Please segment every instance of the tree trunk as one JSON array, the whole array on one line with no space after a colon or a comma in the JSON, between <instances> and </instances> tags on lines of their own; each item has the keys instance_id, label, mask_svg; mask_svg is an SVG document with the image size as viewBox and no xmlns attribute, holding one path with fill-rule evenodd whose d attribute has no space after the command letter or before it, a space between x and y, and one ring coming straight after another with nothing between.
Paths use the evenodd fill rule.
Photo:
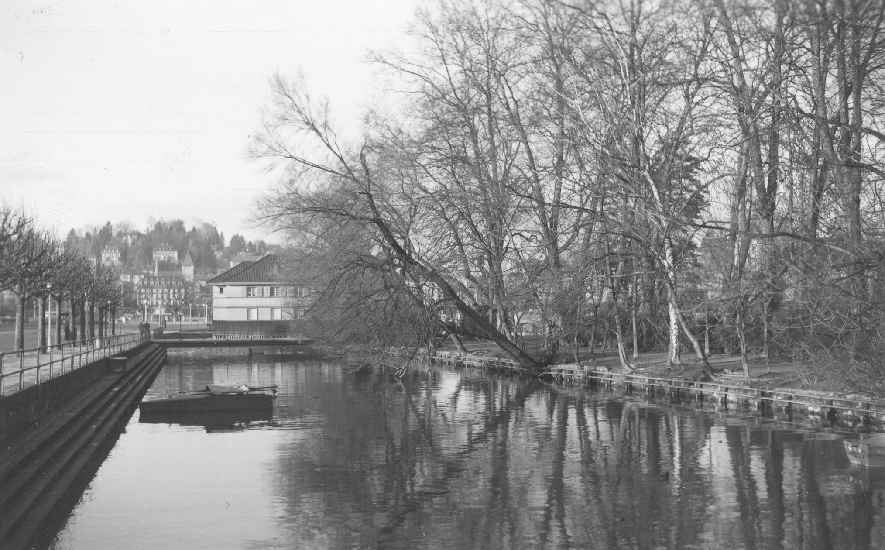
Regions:
<instances>
[{"instance_id":1,"label":"tree trunk","mask_svg":"<svg viewBox=\"0 0 885 550\"><path fill-rule=\"evenodd\" d=\"M58 346L61 350L63 340L62 339L62 319L61 310L63 302L62 298L56 298L56 313L55 336L55 342Z\"/></svg>"},{"instance_id":2,"label":"tree trunk","mask_svg":"<svg viewBox=\"0 0 885 550\"><path fill-rule=\"evenodd\" d=\"M616 312L615 328L616 342L620 362L623 370L629 372L634 369L634 365L629 361L627 357L625 344L623 336L622 324L619 316Z\"/></svg>"},{"instance_id":3,"label":"tree trunk","mask_svg":"<svg viewBox=\"0 0 885 550\"><path fill-rule=\"evenodd\" d=\"M76 304L72 297L70 301L70 313L68 321L69 326L70 330L70 341L76 341L78 335L76 313Z\"/></svg>"},{"instance_id":4,"label":"tree trunk","mask_svg":"<svg viewBox=\"0 0 885 550\"><path fill-rule=\"evenodd\" d=\"M15 294L16 300L16 321L14 337L14 350L18 351L24 349L24 327L26 316L26 300L24 297L24 290L23 285L16 285L16 290Z\"/></svg>"},{"instance_id":5,"label":"tree trunk","mask_svg":"<svg viewBox=\"0 0 885 550\"><path fill-rule=\"evenodd\" d=\"M699 340L688 325L681 310L677 307L670 311L674 312L681 327L683 332L691 343L696 355L697 359L702 365L703 372L708 378L712 373L712 368L709 363L703 349L700 344ZM678 304L675 298L676 294L671 281L665 277L664 282L667 288L668 296L672 296L670 304Z\"/></svg>"},{"instance_id":6,"label":"tree trunk","mask_svg":"<svg viewBox=\"0 0 885 550\"><path fill-rule=\"evenodd\" d=\"M637 325L638 310L637 289L637 277L634 273L633 279L632 298L633 296L631 312L632 320L633 358L635 360L639 358L638 332Z\"/></svg>"},{"instance_id":7,"label":"tree trunk","mask_svg":"<svg viewBox=\"0 0 885 550\"><path fill-rule=\"evenodd\" d=\"M745 376L749 377L750 373L746 341L745 326L744 304L741 298L736 309L736 330L740 345L741 363L743 372Z\"/></svg>"},{"instance_id":8,"label":"tree trunk","mask_svg":"<svg viewBox=\"0 0 885 550\"><path fill-rule=\"evenodd\" d=\"M79 320L79 338L83 340L87 339L86 326L86 305L85 301L79 301L77 305Z\"/></svg>"},{"instance_id":9,"label":"tree trunk","mask_svg":"<svg viewBox=\"0 0 885 550\"><path fill-rule=\"evenodd\" d=\"M451 339L458 350L463 353L468 353L468 351L461 340L453 330L450 334Z\"/></svg>"},{"instance_id":10,"label":"tree trunk","mask_svg":"<svg viewBox=\"0 0 885 550\"><path fill-rule=\"evenodd\" d=\"M88 326L88 338L92 341L95 337L95 307L93 302L90 300L84 304L86 316L86 322Z\"/></svg>"},{"instance_id":11,"label":"tree trunk","mask_svg":"<svg viewBox=\"0 0 885 550\"><path fill-rule=\"evenodd\" d=\"M39 296L36 297L38 309L37 321L38 333L38 341L37 345L41 352L45 352L47 345L47 333L50 327L51 323L47 323L46 316L46 306L47 298L45 297Z\"/></svg>"},{"instance_id":12,"label":"tree trunk","mask_svg":"<svg viewBox=\"0 0 885 550\"><path fill-rule=\"evenodd\" d=\"M664 262L665 276L668 280L667 288L668 310L668 334L669 338L667 364L668 366L677 365L681 365L679 338L679 322L678 297L675 288L675 281L676 273L674 257L671 243L665 239L664 248Z\"/></svg>"},{"instance_id":13,"label":"tree trunk","mask_svg":"<svg viewBox=\"0 0 885 550\"><path fill-rule=\"evenodd\" d=\"M705 354L709 357L710 353L710 346L709 321L709 317L705 315L704 343L704 350Z\"/></svg>"}]
</instances>

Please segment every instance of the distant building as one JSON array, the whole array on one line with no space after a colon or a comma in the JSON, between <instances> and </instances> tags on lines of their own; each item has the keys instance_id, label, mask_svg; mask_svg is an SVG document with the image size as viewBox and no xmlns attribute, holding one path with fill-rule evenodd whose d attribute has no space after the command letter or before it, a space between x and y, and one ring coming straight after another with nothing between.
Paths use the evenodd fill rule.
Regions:
<instances>
[{"instance_id":1,"label":"distant building","mask_svg":"<svg viewBox=\"0 0 885 550\"><path fill-rule=\"evenodd\" d=\"M244 253L240 253L232 258L230 262L230 267L232 268L237 266L245 262L255 262L262 258L260 255L250 254Z\"/></svg>"},{"instance_id":2,"label":"distant building","mask_svg":"<svg viewBox=\"0 0 885 550\"><path fill-rule=\"evenodd\" d=\"M205 285L211 279L219 275L227 270L222 269L208 269L198 268L194 270L193 280L195 284Z\"/></svg>"},{"instance_id":3,"label":"distant building","mask_svg":"<svg viewBox=\"0 0 885 550\"><path fill-rule=\"evenodd\" d=\"M103 249L101 256L101 263L104 265L114 267L118 267L122 265L121 252L116 246L110 246Z\"/></svg>"},{"instance_id":4,"label":"distant building","mask_svg":"<svg viewBox=\"0 0 885 550\"><path fill-rule=\"evenodd\" d=\"M179 258L178 251L167 245L165 245L153 251L153 258L154 262L165 262L177 264L179 263Z\"/></svg>"},{"instance_id":5,"label":"distant building","mask_svg":"<svg viewBox=\"0 0 885 550\"><path fill-rule=\"evenodd\" d=\"M307 289L285 284L279 275L276 255L270 254L255 261L245 260L218 276L208 281L212 288L213 333L218 337L248 338L253 337L280 337L292 335L291 320L303 315L308 295Z\"/></svg>"},{"instance_id":6,"label":"distant building","mask_svg":"<svg viewBox=\"0 0 885 550\"><path fill-rule=\"evenodd\" d=\"M195 268L194 263L189 251L188 251L185 256L181 263L181 268L182 274L185 279L190 282L194 282L194 270Z\"/></svg>"},{"instance_id":7,"label":"distant building","mask_svg":"<svg viewBox=\"0 0 885 550\"><path fill-rule=\"evenodd\" d=\"M142 271L136 271L124 270L120 272L119 278L121 282L128 282L137 285L145 275Z\"/></svg>"},{"instance_id":8,"label":"distant building","mask_svg":"<svg viewBox=\"0 0 885 550\"><path fill-rule=\"evenodd\" d=\"M139 308L146 312L149 317L156 315L160 318L168 318L173 311L175 304L182 305L186 292L190 285L181 277L162 275L144 275L135 285L136 297Z\"/></svg>"}]
</instances>

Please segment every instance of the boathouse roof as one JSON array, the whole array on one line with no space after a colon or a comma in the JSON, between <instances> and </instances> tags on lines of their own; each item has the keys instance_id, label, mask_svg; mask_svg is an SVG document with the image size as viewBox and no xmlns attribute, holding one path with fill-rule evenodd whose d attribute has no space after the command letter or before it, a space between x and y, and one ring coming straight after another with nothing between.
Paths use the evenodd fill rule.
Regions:
<instances>
[{"instance_id":1,"label":"boathouse roof","mask_svg":"<svg viewBox=\"0 0 885 550\"><path fill-rule=\"evenodd\" d=\"M255 261L245 261L233 267L207 282L209 284L240 283L258 283L275 282L278 280L277 273L277 260L275 254L269 254Z\"/></svg>"}]
</instances>

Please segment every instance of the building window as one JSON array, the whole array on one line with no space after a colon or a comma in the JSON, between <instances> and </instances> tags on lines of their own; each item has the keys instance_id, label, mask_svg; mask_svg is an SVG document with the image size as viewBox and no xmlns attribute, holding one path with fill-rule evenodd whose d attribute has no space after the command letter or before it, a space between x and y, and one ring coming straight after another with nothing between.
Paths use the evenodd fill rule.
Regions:
<instances>
[{"instance_id":1,"label":"building window","mask_svg":"<svg viewBox=\"0 0 885 550\"><path fill-rule=\"evenodd\" d=\"M255 297L259 295L258 292L258 287L257 287L249 286L251 287L247 287L247 297Z\"/></svg>"},{"instance_id":2,"label":"building window","mask_svg":"<svg viewBox=\"0 0 885 550\"><path fill-rule=\"evenodd\" d=\"M271 319L274 320L282 320L282 308L272 308L271 311Z\"/></svg>"},{"instance_id":3,"label":"building window","mask_svg":"<svg viewBox=\"0 0 885 550\"><path fill-rule=\"evenodd\" d=\"M219 294L223 294L224 292L224 287L218 287L218 290Z\"/></svg>"},{"instance_id":4,"label":"building window","mask_svg":"<svg viewBox=\"0 0 885 550\"><path fill-rule=\"evenodd\" d=\"M279 287L269 287L269 296L272 297L277 297L282 296L281 288Z\"/></svg>"},{"instance_id":5,"label":"building window","mask_svg":"<svg viewBox=\"0 0 885 550\"><path fill-rule=\"evenodd\" d=\"M256 308L248 308L247 311L247 320L258 320L258 309Z\"/></svg>"}]
</instances>

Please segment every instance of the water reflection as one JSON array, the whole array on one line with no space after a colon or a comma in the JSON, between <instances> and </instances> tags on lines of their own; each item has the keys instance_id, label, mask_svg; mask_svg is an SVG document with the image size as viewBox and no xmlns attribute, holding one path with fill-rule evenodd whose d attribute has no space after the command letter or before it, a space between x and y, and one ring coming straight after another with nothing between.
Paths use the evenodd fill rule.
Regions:
<instances>
[{"instance_id":1,"label":"water reflection","mask_svg":"<svg viewBox=\"0 0 885 550\"><path fill-rule=\"evenodd\" d=\"M590 391L565 389L473 371L425 370L399 380L381 372L350 373L338 365L318 362L256 362L243 353L175 352L150 391L157 395L192 390L213 382L279 386L272 419L234 421L235 430L202 430L186 423L138 424L136 415L54 542L55 548L183 547L228 548L300 547L314 548L885 548L885 477L880 471L851 469L842 447L841 436L757 415L742 416L699 410L697 405Z\"/></svg>"},{"instance_id":2,"label":"water reflection","mask_svg":"<svg viewBox=\"0 0 885 550\"><path fill-rule=\"evenodd\" d=\"M175 424L183 426L200 426L205 427L207 431L217 431L225 429L243 429L268 423L273 420L272 410L264 409L248 409L244 410L203 412L150 412L140 411L139 423L166 424Z\"/></svg>"}]
</instances>

